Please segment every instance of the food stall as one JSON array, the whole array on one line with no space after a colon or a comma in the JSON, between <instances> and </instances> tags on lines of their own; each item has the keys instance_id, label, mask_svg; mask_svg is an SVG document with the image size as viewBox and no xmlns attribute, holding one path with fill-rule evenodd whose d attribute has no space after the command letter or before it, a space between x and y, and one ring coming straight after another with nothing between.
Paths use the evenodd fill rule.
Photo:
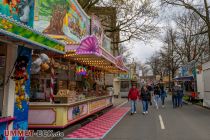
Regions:
<instances>
[{"instance_id":1,"label":"food stall","mask_svg":"<svg viewBox=\"0 0 210 140\"><path fill-rule=\"evenodd\" d=\"M100 26L100 22L94 19L92 19L90 23L90 18L82 9L76 0L68 0L65 4L62 2L56 2L56 6L64 4L66 9L59 9L66 15L62 15L58 18L55 14L50 11L55 3L51 2L44 4L35 1L35 19L34 26L37 30L49 35L54 38L62 41L66 43L65 49L66 53L65 55L56 55L48 56L55 59L50 64L50 68L45 71L41 71L33 75L32 76L31 88L32 92L30 99L30 107L28 119L29 128L63 128L73 123L112 105L113 103L113 95L111 95L107 92L105 82L105 73L115 74L128 71L122 64L122 61L112 55L107 51L109 46L106 47L106 51L103 47L103 31ZM63 24L61 26L54 25L57 23ZM49 10L47 14L42 11ZM63 14L59 10L59 14ZM56 18L57 22L53 22Z\"/></svg>"},{"instance_id":2,"label":"food stall","mask_svg":"<svg viewBox=\"0 0 210 140\"><path fill-rule=\"evenodd\" d=\"M67 54L62 57L67 60L66 64L56 64L56 58L54 65L59 65L54 68L55 73L54 82L54 89L53 102L51 102L45 98L49 93L50 90L47 91L46 87L50 88L50 82L43 82L38 83L42 89L46 89L42 91L42 100L34 102L30 102L29 121L29 128L63 128L73 123L112 105L113 103L112 101L113 95L110 95L106 89L106 86L104 85L105 77L104 78L105 73L115 73L126 72L126 69L119 65L122 63L101 47L92 45L91 46L97 48L94 50L100 50L95 52L87 50L85 52L83 49L83 43L90 39L94 39L93 43L98 41L95 36L90 36L85 38L77 48L72 50L73 47L70 46L66 46ZM33 79L39 82L42 77L48 77L44 74L42 73L37 77L40 79ZM64 66L68 68L64 69ZM50 79L50 76L47 78Z\"/></svg>"},{"instance_id":3,"label":"food stall","mask_svg":"<svg viewBox=\"0 0 210 140\"><path fill-rule=\"evenodd\" d=\"M0 11L0 61L0 139L6 140L7 139L24 139L24 135L20 138L19 136L14 137L10 136L5 136L3 131L7 130L11 131L12 130L24 131L28 129L28 111L29 107L28 102L29 102L30 90L31 62L32 54L34 50L46 50L58 53L59 54L64 54L64 44L41 33L33 29L33 4L34 3L30 2L30 7L28 1L23 6L21 1L21 3L16 3L16 7L20 7L18 11L11 7L15 3L6 1L4 3L0 3L1 8ZM28 13L22 13L26 7L29 9Z\"/></svg>"}]
</instances>

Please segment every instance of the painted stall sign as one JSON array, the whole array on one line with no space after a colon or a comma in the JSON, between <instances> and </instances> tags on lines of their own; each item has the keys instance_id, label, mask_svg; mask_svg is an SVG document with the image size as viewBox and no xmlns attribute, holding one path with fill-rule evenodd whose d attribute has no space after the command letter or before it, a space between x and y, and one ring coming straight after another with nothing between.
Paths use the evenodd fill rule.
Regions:
<instances>
[{"instance_id":1,"label":"painted stall sign","mask_svg":"<svg viewBox=\"0 0 210 140\"><path fill-rule=\"evenodd\" d=\"M34 4L34 0L0 0L0 13L20 22L31 27L33 27Z\"/></svg>"},{"instance_id":2,"label":"painted stall sign","mask_svg":"<svg viewBox=\"0 0 210 140\"><path fill-rule=\"evenodd\" d=\"M82 9L76 0L36 0L35 3L35 7L34 28L46 34L48 34L58 36L66 36L72 40L76 42L80 42L81 39L90 34L90 19Z\"/></svg>"},{"instance_id":3,"label":"painted stall sign","mask_svg":"<svg viewBox=\"0 0 210 140\"><path fill-rule=\"evenodd\" d=\"M192 75L196 77L195 74L196 76L195 72L196 74L196 63L194 60L185 65L181 67L181 76L191 76Z\"/></svg>"},{"instance_id":4,"label":"painted stall sign","mask_svg":"<svg viewBox=\"0 0 210 140\"><path fill-rule=\"evenodd\" d=\"M50 39L43 35L34 31L31 29L17 23L13 22L10 20L4 17L0 16L0 32L3 32L10 35L15 37L19 39L25 40L33 44L38 44L36 45L42 46L48 49L50 49L61 52L65 53L64 52L64 45L62 45L59 43L51 39Z\"/></svg>"},{"instance_id":5,"label":"painted stall sign","mask_svg":"<svg viewBox=\"0 0 210 140\"><path fill-rule=\"evenodd\" d=\"M102 47L103 37L103 29L100 21L98 17L94 15L92 15L91 18L91 34L96 36L99 42L100 47Z\"/></svg>"},{"instance_id":6,"label":"painted stall sign","mask_svg":"<svg viewBox=\"0 0 210 140\"><path fill-rule=\"evenodd\" d=\"M70 107L68 111L68 121L69 121L80 118L81 117L88 114L88 105L86 104L81 104L83 105L73 106L75 107Z\"/></svg>"}]
</instances>

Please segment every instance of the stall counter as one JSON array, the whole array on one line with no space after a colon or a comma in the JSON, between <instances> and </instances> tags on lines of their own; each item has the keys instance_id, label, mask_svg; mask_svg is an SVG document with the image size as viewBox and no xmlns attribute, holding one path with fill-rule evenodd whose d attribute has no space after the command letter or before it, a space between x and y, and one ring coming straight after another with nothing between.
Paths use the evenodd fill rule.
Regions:
<instances>
[{"instance_id":1,"label":"stall counter","mask_svg":"<svg viewBox=\"0 0 210 140\"><path fill-rule=\"evenodd\" d=\"M76 122L91 115L108 107L113 105L113 97L111 96L103 96L99 97L91 98L73 103L67 104L53 104L49 102L31 102L29 105L29 119L28 117L29 128L64 128L71 124Z\"/></svg>"}]
</instances>

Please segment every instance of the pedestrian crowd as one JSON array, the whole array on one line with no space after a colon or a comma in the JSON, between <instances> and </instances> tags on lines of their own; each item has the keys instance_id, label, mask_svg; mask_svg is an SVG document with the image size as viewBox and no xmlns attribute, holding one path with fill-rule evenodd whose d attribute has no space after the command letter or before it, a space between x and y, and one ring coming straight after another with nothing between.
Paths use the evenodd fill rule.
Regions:
<instances>
[{"instance_id":1,"label":"pedestrian crowd","mask_svg":"<svg viewBox=\"0 0 210 140\"><path fill-rule=\"evenodd\" d=\"M143 115L148 114L148 110L149 106L152 106L154 102L154 106L157 110L158 109L162 106L163 109L165 106L165 99L167 96L167 92L163 85L164 84L157 83L159 84L147 84L142 86L140 90L137 88L137 84L136 83L132 83L132 86L128 94L128 100L130 101L131 105L131 115L135 114L136 112L136 108L137 102L138 100L142 102L142 113L145 114ZM172 91L172 100L173 108L182 107L183 104L182 99L184 95L182 90L181 85L174 85ZM161 102L161 106L160 104Z\"/></svg>"}]
</instances>

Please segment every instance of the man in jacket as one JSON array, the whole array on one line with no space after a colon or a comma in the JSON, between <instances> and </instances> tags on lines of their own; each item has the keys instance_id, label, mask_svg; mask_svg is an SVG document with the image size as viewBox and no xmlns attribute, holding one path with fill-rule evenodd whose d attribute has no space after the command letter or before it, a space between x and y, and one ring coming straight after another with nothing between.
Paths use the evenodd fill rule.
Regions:
<instances>
[{"instance_id":1,"label":"man in jacket","mask_svg":"<svg viewBox=\"0 0 210 140\"><path fill-rule=\"evenodd\" d=\"M139 92L137 88L136 89L136 84L133 83L132 87L129 92L128 95L128 100L132 101L131 102L131 114L132 116L135 112L136 114L136 100L139 99Z\"/></svg>"}]
</instances>

